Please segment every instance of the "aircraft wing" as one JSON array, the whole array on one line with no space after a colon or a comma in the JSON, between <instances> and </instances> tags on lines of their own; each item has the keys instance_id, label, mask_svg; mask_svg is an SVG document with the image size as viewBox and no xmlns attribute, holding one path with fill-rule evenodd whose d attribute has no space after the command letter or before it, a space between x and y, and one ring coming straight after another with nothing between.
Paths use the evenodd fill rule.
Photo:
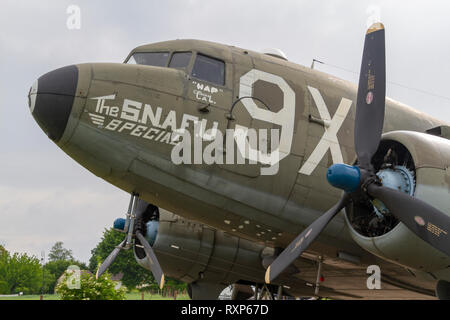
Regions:
<instances>
[{"instance_id":1,"label":"aircraft wing","mask_svg":"<svg viewBox=\"0 0 450 320\"><path fill-rule=\"evenodd\" d=\"M436 284L435 281L425 280L419 278L405 268L375 257L376 263L381 269L380 289L368 289L367 282L372 273L367 273L367 269L368 265L359 265L337 259L324 257L321 269L322 282L319 280L319 296L334 299L403 299L407 300L414 299L436 299L434 289ZM317 254L307 252L293 262L299 273L288 275L282 274L279 280L291 284L290 289L285 289L297 296L314 296L316 285L318 270Z\"/></svg>"}]
</instances>

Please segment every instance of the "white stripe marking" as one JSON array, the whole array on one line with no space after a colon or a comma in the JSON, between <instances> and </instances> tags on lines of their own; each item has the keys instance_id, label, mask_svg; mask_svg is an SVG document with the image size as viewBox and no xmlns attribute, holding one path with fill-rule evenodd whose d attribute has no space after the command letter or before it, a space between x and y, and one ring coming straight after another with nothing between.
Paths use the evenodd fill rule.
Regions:
<instances>
[{"instance_id":1,"label":"white stripe marking","mask_svg":"<svg viewBox=\"0 0 450 320\"><path fill-rule=\"evenodd\" d=\"M348 113L353 102L343 97L332 120L331 118L328 109L319 91L315 88L308 86L308 88L317 106L320 116L325 122L330 124L329 127L324 126L325 132L314 150L298 172L309 176L314 170L322 159L327 151L330 149L333 161L333 163L343 163L343 157L337 137L337 133L342 125Z\"/></svg>"}]
</instances>

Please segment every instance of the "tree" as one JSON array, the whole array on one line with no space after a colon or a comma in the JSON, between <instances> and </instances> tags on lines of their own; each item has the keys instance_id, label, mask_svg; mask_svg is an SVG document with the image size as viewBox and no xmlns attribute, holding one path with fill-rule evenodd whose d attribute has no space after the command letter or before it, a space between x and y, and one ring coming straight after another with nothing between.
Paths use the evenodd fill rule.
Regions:
<instances>
[{"instance_id":1,"label":"tree","mask_svg":"<svg viewBox=\"0 0 450 320\"><path fill-rule=\"evenodd\" d=\"M9 292L9 287L4 274L2 273L4 261L5 255L9 253L7 251L1 244L0 246L0 294L8 294Z\"/></svg>"},{"instance_id":2,"label":"tree","mask_svg":"<svg viewBox=\"0 0 450 320\"><path fill-rule=\"evenodd\" d=\"M70 260L74 260L74 258L72 254L72 250L66 249L63 246L63 242L59 241L53 245L48 255L49 261L56 261L61 260L65 261Z\"/></svg>"},{"instance_id":3,"label":"tree","mask_svg":"<svg viewBox=\"0 0 450 320\"><path fill-rule=\"evenodd\" d=\"M112 274L123 273L122 283L130 289L142 284L150 284L155 282L151 272L138 265L134 257L133 250L122 250L117 257L108 270ZM89 262L89 270L95 274L100 263L101 264L116 246L123 240L125 235L111 228L109 229L105 229L101 240L96 247L91 252L92 255Z\"/></svg>"},{"instance_id":4,"label":"tree","mask_svg":"<svg viewBox=\"0 0 450 320\"><path fill-rule=\"evenodd\" d=\"M87 265L82 262L75 260L72 253L72 250L63 247L63 242L59 241L53 245L50 251L48 256L49 260L44 267L45 277L44 275L45 282L44 287L45 293L54 293L55 288L57 281L60 277L66 270L70 265L76 265L80 267L80 269L87 269Z\"/></svg>"},{"instance_id":5,"label":"tree","mask_svg":"<svg viewBox=\"0 0 450 320\"><path fill-rule=\"evenodd\" d=\"M62 300L125 300L125 288L115 288L116 284L115 282L111 280L109 275L107 272L98 279L97 279L91 274L87 272L82 272L80 278L80 288L78 289L68 287L68 277L72 275L68 271L56 287L56 292L60 295Z\"/></svg>"},{"instance_id":6,"label":"tree","mask_svg":"<svg viewBox=\"0 0 450 320\"><path fill-rule=\"evenodd\" d=\"M34 294L40 292L42 285L42 269L38 259L35 257L17 253L11 254L5 250L2 250L0 257L0 293L5 294L9 294L22 292L25 294Z\"/></svg>"},{"instance_id":7,"label":"tree","mask_svg":"<svg viewBox=\"0 0 450 320\"><path fill-rule=\"evenodd\" d=\"M54 293L57 281L62 274L66 271L69 266L74 265L79 266L81 270L85 270L88 268L86 264L75 260L58 260L54 261L50 261L46 263L44 267L45 273L45 293Z\"/></svg>"}]
</instances>

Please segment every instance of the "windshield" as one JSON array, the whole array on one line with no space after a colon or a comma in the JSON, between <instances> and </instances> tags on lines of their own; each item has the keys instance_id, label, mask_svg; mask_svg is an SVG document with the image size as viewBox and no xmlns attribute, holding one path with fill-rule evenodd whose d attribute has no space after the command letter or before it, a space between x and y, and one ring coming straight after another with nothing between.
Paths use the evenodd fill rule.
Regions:
<instances>
[{"instance_id":1,"label":"windshield","mask_svg":"<svg viewBox=\"0 0 450 320\"><path fill-rule=\"evenodd\" d=\"M167 64L169 56L169 52L150 52L146 53L137 53L133 54L127 62L127 64L138 64L154 66L165 67L167 66Z\"/></svg>"},{"instance_id":2,"label":"windshield","mask_svg":"<svg viewBox=\"0 0 450 320\"><path fill-rule=\"evenodd\" d=\"M224 85L225 69L225 65L223 61L200 54L198 54L193 68L192 75L197 78L214 83L221 85Z\"/></svg>"},{"instance_id":3,"label":"windshield","mask_svg":"<svg viewBox=\"0 0 450 320\"><path fill-rule=\"evenodd\" d=\"M192 53L190 52L175 52L172 56L169 66L171 68L181 69L186 71L188 66L191 59Z\"/></svg>"}]
</instances>

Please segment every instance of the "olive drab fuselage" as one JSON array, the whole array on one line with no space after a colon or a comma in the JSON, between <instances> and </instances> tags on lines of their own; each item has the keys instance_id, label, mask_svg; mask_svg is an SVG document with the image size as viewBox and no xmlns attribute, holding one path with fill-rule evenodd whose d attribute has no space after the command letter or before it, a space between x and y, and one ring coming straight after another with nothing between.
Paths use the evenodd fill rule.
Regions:
<instances>
[{"instance_id":1,"label":"olive drab fuselage","mask_svg":"<svg viewBox=\"0 0 450 320\"><path fill-rule=\"evenodd\" d=\"M176 40L141 46L133 50L123 63L95 63L78 65L78 81L72 110L63 135L57 143L66 153L94 174L127 192L135 192L148 202L177 214L249 240L273 247L284 247L302 230L321 214L334 205L340 197L341 191L330 186L326 180L326 169L334 163L353 163L356 157L353 142L356 93L355 85L321 72L295 64L278 57L210 42L194 40ZM205 150L219 132L224 135L224 143L231 138L225 134L227 129L279 129L277 157L262 153L260 144L245 156L245 164L227 163L225 153L222 161L206 164L203 158L193 159L192 164L175 164L172 160L172 151L180 141L180 128L200 137L201 150ZM374 257L357 245L350 237L343 214L331 222L309 251L335 257L342 248L347 252L361 257L361 263L370 263ZM425 131L445 123L387 98L384 132L395 130ZM164 52L168 54L166 65L154 66L128 63L135 53ZM208 63L223 67L223 82L204 78L195 68L200 56ZM189 51L189 60L184 68L169 68L170 56ZM277 169L270 174L271 166ZM200 132L193 132L196 125Z\"/></svg>"}]
</instances>

